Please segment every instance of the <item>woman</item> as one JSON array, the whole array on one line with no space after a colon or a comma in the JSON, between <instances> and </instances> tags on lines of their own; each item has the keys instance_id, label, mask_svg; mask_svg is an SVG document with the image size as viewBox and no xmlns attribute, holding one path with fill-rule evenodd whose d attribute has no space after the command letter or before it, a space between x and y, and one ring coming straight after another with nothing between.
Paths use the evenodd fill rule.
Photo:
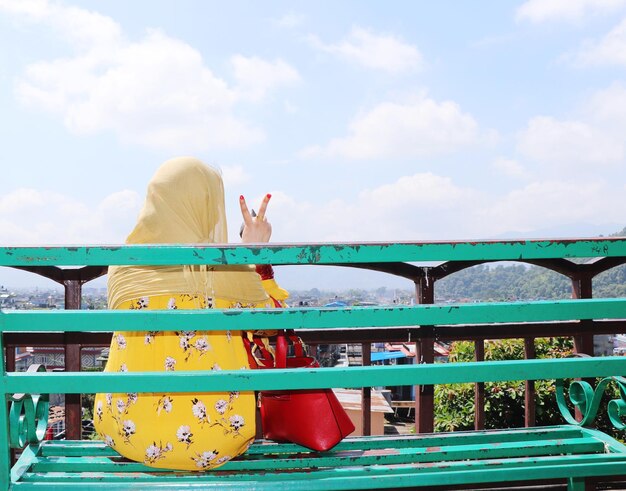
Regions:
<instances>
[{"instance_id":1,"label":"woman","mask_svg":"<svg viewBox=\"0 0 626 491\"><path fill-rule=\"evenodd\" d=\"M94 410L95 427L103 440L123 456L153 467L187 470L202 470L217 467L245 451L255 437L255 405L254 392L228 392L195 394L157 393L144 394L130 393L96 394ZM201 266L145 267L126 266L109 268L108 293L109 309L173 309L248 308L281 306L288 293L276 286L270 267L259 268L259 275L252 266L233 266L220 271ZM220 173L194 158L176 158L163 164L149 183L146 200L135 227L127 239L127 244L168 243L226 243L227 239L223 185ZM246 369L249 365L240 331L192 331L182 328L177 332L114 332L105 372ZM260 207L258 217L252 218L242 195L240 202L244 223L242 242L268 242L272 228L264 217L270 195L266 195Z\"/></svg>"}]
</instances>

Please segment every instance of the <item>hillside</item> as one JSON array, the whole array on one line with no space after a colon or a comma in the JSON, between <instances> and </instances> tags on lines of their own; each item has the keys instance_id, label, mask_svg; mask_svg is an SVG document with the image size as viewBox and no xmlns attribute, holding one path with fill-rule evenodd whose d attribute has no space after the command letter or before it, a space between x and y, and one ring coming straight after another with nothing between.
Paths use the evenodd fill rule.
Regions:
<instances>
[{"instance_id":1,"label":"hillside","mask_svg":"<svg viewBox=\"0 0 626 491\"><path fill-rule=\"evenodd\" d=\"M492 300L496 301L517 300L563 299L571 297L571 284L568 279L557 273L538 267L519 264L501 264L497 265L480 265L454 274L437 282L435 290L437 302L449 300L467 299L471 301L478 300ZM599 275L593 280L593 291L594 297L613 297L626 296L626 265L614 268ZM626 228L611 236L626 236Z\"/></svg>"}]
</instances>

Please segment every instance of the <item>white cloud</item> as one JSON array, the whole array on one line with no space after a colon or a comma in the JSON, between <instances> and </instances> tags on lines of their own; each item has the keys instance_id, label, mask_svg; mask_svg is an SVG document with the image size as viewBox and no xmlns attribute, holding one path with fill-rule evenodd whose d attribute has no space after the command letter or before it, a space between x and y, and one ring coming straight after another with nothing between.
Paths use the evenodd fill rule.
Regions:
<instances>
[{"instance_id":1,"label":"white cloud","mask_svg":"<svg viewBox=\"0 0 626 491\"><path fill-rule=\"evenodd\" d=\"M523 188L514 190L493 202L492 206L479 210L478 216L486 226L485 232L494 235L510 231L528 232L533 230L551 228L572 224L591 223L600 224L624 223L623 211L626 207L626 195L622 189L614 188L600 180L587 180L583 182L574 180L532 182Z\"/></svg>"},{"instance_id":2,"label":"white cloud","mask_svg":"<svg viewBox=\"0 0 626 491\"><path fill-rule=\"evenodd\" d=\"M455 207L473 194L453 184L452 179L429 173L420 173L410 176L401 177L394 183L382 185L372 190L366 190L360 193L359 198L362 203L370 203L372 210L389 209L395 210L404 209L408 206L418 206L422 209L442 209Z\"/></svg>"},{"instance_id":3,"label":"white cloud","mask_svg":"<svg viewBox=\"0 0 626 491\"><path fill-rule=\"evenodd\" d=\"M478 125L472 116L462 111L458 104L452 101L439 102L425 97L420 97L413 101L405 103L386 102L379 104L372 109L355 117L349 125L349 136L333 139L324 147L311 147L302 152L303 156L327 155L344 157L350 159L367 159L397 157L422 157L443 154L484 141L486 137L479 132Z\"/></svg>"},{"instance_id":4,"label":"white cloud","mask_svg":"<svg viewBox=\"0 0 626 491\"><path fill-rule=\"evenodd\" d=\"M222 176L225 188L228 189L235 185L239 185L250 181L251 177L249 173L246 172L243 166L239 165L222 166L221 168Z\"/></svg>"},{"instance_id":5,"label":"white cloud","mask_svg":"<svg viewBox=\"0 0 626 491\"><path fill-rule=\"evenodd\" d=\"M575 63L588 66L597 65L626 65L626 19L623 19L619 24L610 31L599 41L588 41L583 46L573 57Z\"/></svg>"},{"instance_id":6,"label":"white cloud","mask_svg":"<svg viewBox=\"0 0 626 491\"><path fill-rule=\"evenodd\" d=\"M580 22L593 15L609 13L617 10L626 5L626 0L528 0L519 6L516 12L516 20L521 21L529 21L533 23L539 23L553 21Z\"/></svg>"},{"instance_id":7,"label":"white cloud","mask_svg":"<svg viewBox=\"0 0 626 491\"><path fill-rule=\"evenodd\" d=\"M275 26L283 28L290 29L300 26L304 21L305 18L304 15L295 13L287 13L280 17L272 20L272 22Z\"/></svg>"},{"instance_id":8,"label":"white cloud","mask_svg":"<svg viewBox=\"0 0 626 491\"><path fill-rule=\"evenodd\" d=\"M0 0L0 9L17 16L25 21L46 23L74 45L77 49L88 50L97 47L116 47L122 38L122 31L120 26L112 19L101 14L76 7L50 3L46 0Z\"/></svg>"},{"instance_id":9,"label":"white cloud","mask_svg":"<svg viewBox=\"0 0 626 491\"><path fill-rule=\"evenodd\" d=\"M456 183L452 178L431 173L418 173L383 184L376 188L364 190L353 199L337 199L321 204L313 204L284 193L273 192L271 220L274 226L273 240L280 241L313 242L437 240L494 238L503 234L530 233L537 230L560 230L568 226L590 223L600 226L607 225L609 232L616 223L624 223L623 212L626 207L626 196L623 185L610 183L603 180L579 180L575 177L556 180L535 181L504 193L497 189L486 191Z\"/></svg>"},{"instance_id":10,"label":"white cloud","mask_svg":"<svg viewBox=\"0 0 626 491\"><path fill-rule=\"evenodd\" d=\"M233 65L240 87L232 87L216 75L205 65L201 53L186 43L157 30L150 30L138 41L127 40L118 24L108 17L78 8L49 3L45 1L9 2L1 0L0 8L29 20L39 22L60 32L71 44L74 55L52 60L43 60L29 65L16 84L16 94L23 104L38 110L43 109L59 116L70 131L77 134L114 133L121 141L174 152L201 152L217 148L246 146L264 140L264 132L235 116L236 105L248 100L259 100L271 90L298 79L298 73L283 61L267 62L258 58L234 57ZM257 85L250 83L257 76Z\"/></svg>"},{"instance_id":11,"label":"white cloud","mask_svg":"<svg viewBox=\"0 0 626 491\"><path fill-rule=\"evenodd\" d=\"M287 114L294 114L298 112L299 111L299 107L295 104L288 100L284 100L286 101L283 101L283 105L284 109Z\"/></svg>"},{"instance_id":12,"label":"white cloud","mask_svg":"<svg viewBox=\"0 0 626 491\"><path fill-rule=\"evenodd\" d=\"M414 46L406 43L391 35L385 34L375 34L368 30L358 27L353 27L349 35L343 40L336 44L325 44L313 35L309 39L313 47L372 69L382 70L393 73L422 68L423 58L419 50Z\"/></svg>"},{"instance_id":13,"label":"white cloud","mask_svg":"<svg viewBox=\"0 0 626 491\"><path fill-rule=\"evenodd\" d=\"M518 149L523 155L540 162L553 166L569 169L577 168L577 170L593 165L611 165L622 161L624 157L624 141L608 135L602 130L584 122L576 121L561 121L551 117L543 116L531 118L527 128L518 135Z\"/></svg>"},{"instance_id":14,"label":"white cloud","mask_svg":"<svg viewBox=\"0 0 626 491\"><path fill-rule=\"evenodd\" d=\"M237 82L240 96L244 99L260 100L271 90L281 86L287 86L292 85L300 81L300 76L297 70L284 61L279 59L272 62L266 61L257 57L245 57L241 55L234 55L231 60L234 72L234 76Z\"/></svg>"},{"instance_id":15,"label":"white cloud","mask_svg":"<svg viewBox=\"0 0 626 491\"><path fill-rule=\"evenodd\" d=\"M527 171L522 164L515 160L500 157L493 161L492 166L495 169L500 173L506 176L519 179L527 178L529 175Z\"/></svg>"},{"instance_id":16,"label":"white cloud","mask_svg":"<svg viewBox=\"0 0 626 491\"><path fill-rule=\"evenodd\" d=\"M352 200L336 199L320 204L314 204L281 192L272 192L271 215L270 219L274 226L273 241L380 241L458 238L471 233L467 224L465 209L485 201L482 194L476 190L455 184L451 178L428 173L417 173L361 192Z\"/></svg>"},{"instance_id":17,"label":"white cloud","mask_svg":"<svg viewBox=\"0 0 626 491\"><path fill-rule=\"evenodd\" d=\"M113 193L94 206L89 206L69 196L53 192L25 188L21 188L0 197L0 225L3 229L2 242L6 244L35 244L122 243L134 223L141 205L141 199L137 193L127 190Z\"/></svg>"},{"instance_id":18,"label":"white cloud","mask_svg":"<svg viewBox=\"0 0 626 491\"><path fill-rule=\"evenodd\" d=\"M618 134L623 136L626 132L626 88L620 83L614 83L605 89L599 90L592 94L588 101L584 104L584 112L586 117L592 120L597 124L602 125L604 130L608 132L612 130Z\"/></svg>"}]
</instances>

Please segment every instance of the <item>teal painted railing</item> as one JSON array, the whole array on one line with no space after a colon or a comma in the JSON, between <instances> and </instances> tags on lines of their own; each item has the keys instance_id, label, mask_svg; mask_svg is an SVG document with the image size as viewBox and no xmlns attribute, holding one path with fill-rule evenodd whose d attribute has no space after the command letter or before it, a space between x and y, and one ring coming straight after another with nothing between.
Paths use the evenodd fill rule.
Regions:
<instances>
[{"instance_id":1,"label":"teal painted railing","mask_svg":"<svg viewBox=\"0 0 626 491\"><path fill-rule=\"evenodd\" d=\"M41 432L28 427L45 408L45 398L30 398L29 394L50 393L137 392L164 391L177 392L231 390L257 390L326 387L367 387L385 385L427 385L444 383L550 379L578 377L607 377L626 374L626 357L582 358L555 360L530 360L439 365L420 365L256 371L142 373L6 373L2 341L0 335L0 392L6 402L14 398L12 426L7 404L0 404L0 477L5 485L9 475L9 436L29 435L21 440L38 440ZM163 331L177 329L182 319L188 329L210 330L291 328L300 330L317 329L387 328L401 326L463 325L472 330L472 324L626 319L626 298L445 305L417 305L409 307L291 308L282 310L130 311L74 311L0 312L0 332L92 331L137 330ZM626 238L580 240L399 243L393 244L315 244L311 245L231 246L162 245L97 247L0 247L0 266L166 265L205 264L218 268L235 264L357 264L391 262L521 260L626 257ZM611 417L617 420L624 416L624 403L615 402ZM581 404L594 405L588 390L584 388ZM21 398L12 396L22 392Z\"/></svg>"}]
</instances>

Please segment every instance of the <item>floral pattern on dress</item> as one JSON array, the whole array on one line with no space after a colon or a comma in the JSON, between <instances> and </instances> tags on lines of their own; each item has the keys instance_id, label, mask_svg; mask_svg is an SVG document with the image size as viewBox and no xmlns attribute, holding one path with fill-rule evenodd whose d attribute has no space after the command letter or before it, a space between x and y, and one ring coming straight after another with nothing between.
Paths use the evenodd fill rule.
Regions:
<instances>
[{"instance_id":1,"label":"floral pattern on dress","mask_svg":"<svg viewBox=\"0 0 626 491\"><path fill-rule=\"evenodd\" d=\"M243 417L239 415L234 415L229 418L230 427L231 427L233 431L238 433L239 429L243 427L245 423Z\"/></svg>"},{"instance_id":2,"label":"floral pattern on dress","mask_svg":"<svg viewBox=\"0 0 626 491\"><path fill-rule=\"evenodd\" d=\"M126 348L127 344L126 340L123 334L119 333L115 336L115 341L119 350L123 350Z\"/></svg>"},{"instance_id":3,"label":"floral pattern on dress","mask_svg":"<svg viewBox=\"0 0 626 491\"><path fill-rule=\"evenodd\" d=\"M176 432L177 440L182 443L186 444L187 449L189 449L190 445L193 444L193 434L191 430L190 426L185 425L181 425Z\"/></svg>"},{"instance_id":4,"label":"floral pattern on dress","mask_svg":"<svg viewBox=\"0 0 626 491\"><path fill-rule=\"evenodd\" d=\"M167 356L164 363L165 371L175 371L175 366L177 362L173 357L169 356Z\"/></svg>"},{"instance_id":5,"label":"floral pattern on dress","mask_svg":"<svg viewBox=\"0 0 626 491\"><path fill-rule=\"evenodd\" d=\"M164 454L173 450L173 445L168 441L164 447L160 442L158 446L155 441L146 449L145 454L144 463L153 464L159 460L164 458L166 456Z\"/></svg>"},{"instance_id":6,"label":"floral pattern on dress","mask_svg":"<svg viewBox=\"0 0 626 491\"><path fill-rule=\"evenodd\" d=\"M122 433L124 443L130 444L130 437L136 433L136 427L135 423L131 420L124 420L122 423L121 435Z\"/></svg>"},{"instance_id":7,"label":"floral pattern on dress","mask_svg":"<svg viewBox=\"0 0 626 491\"><path fill-rule=\"evenodd\" d=\"M219 458L215 461L215 465L216 467L223 464L232 459L232 457L228 455L225 455Z\"/></svg>"},{"instance_id":8,"label":"floral pattern on dress","mask_svg":"<svg viewBox=\"0 0 626 491\"><path fill-rule=\"evenodd\" d=\"M168 395L163 395L157 402L157 415L160 415L161 411L164 411L165 413L169 413L172 411L173 405L173 398Z\"/></svg>"},{"instance_id":9,"label":"floral pattern on dress","mask_svg":"<svg viewBox=\"0 0 626 491\"><path fill-rule=\"evenodd\" d=\"M210 393L110 393L97 395L93 411L97 431L104 442L125 457L150 466L162 468L196 470L213 469L245 451L254 438L254 423L255 401L253 392L223 391ZM247 370L247 357L238 330L214 331L185 330L182 324L178 331L146 331L140 332L120 331L113 334L107 371L128 371ZM142 298L126 302L119 308L134 309L155 309L246 308L246 304L187 294L176 294Z\"/></svg>"},{"instance_id":10,"label":"floral pattern on dress","mask_svg":"<svg viewBox=\"0 0 626 491\"><path fill-rule=\"evenodd\" d=\"M145 345L149 345L153 344L155 337L159 332L160 331L147 331L144 337L144 343Z\"/></svg>"},{"instance_id":11,"label":"floral pattern on dress","mask_svg":"<svg viewBox=\"0 0 626 491\"><path fill-rule=\"evenodd\" d=\"M212 423L207 413L206 407L204 403L200 400L196 398L191 399L192 407L192 412L194 416L201 425L208 423Z\"/></svg>"},{"instance_id":12,"label":"floral pattern on dress","mask_svg":"<svg viewBox=\"0 0 626 491\"><path fill-rule=\"evenodd\" d=\"M140 298L131 303L130 308L132 310L137 310L146 309L149 307L149 303L150 303L149 297L140 297Z\"/></svg>"},{"instance_id":13,"label":"floral pattern on dress","mask_svg":"<svg viewBox=\"0 0 626 491\"><path fill-rule=\"evenodd\" d=\"M197 335L196 331L181 331L175 333L179 340L179 345L184 354L184 361L187 362L194 353L201 357L213 349L205 335L200 336L195 339Z\"/></svg>"},{"instance_id":14,"label":"floral pattern on dress","mask_svg":"<svg viewBox=\"0 0 626 491\"><path fill-rule=\"evenodd\" d=\"M219 413L217 414L223 415L226 411L228 408L229 402L223 399L219 399L215 404L215 410Z\"/></svg>"},{"instance_id":15,"label":"floral pattern on dress","mask_svg":"<svg viewBox=\"0 0 626 491\"><path fill-rule=\"evenodd\" d=\"M216 459L219 453L216 449L212 451L206 451L201 454L196 453L196 457L190 457L196 462L196 466L201 469L207 469L212 466L212 461Z\"/></svg>"}]
</instances>

